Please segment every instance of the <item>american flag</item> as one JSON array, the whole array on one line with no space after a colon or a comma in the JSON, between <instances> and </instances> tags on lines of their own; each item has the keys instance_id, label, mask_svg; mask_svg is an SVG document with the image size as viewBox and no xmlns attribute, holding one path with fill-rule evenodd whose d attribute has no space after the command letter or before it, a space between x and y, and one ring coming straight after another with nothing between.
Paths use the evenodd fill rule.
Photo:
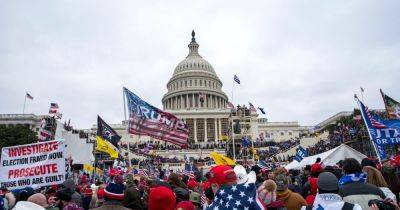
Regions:
<instances>
[{"instance_id":1,"label":"american flag","mask_svg":"<svg viewBox=\"0 0 400 210\"><path fill-rule=\"evenodd\" d=\"M254 183L247 183L229 186L222 186L217 192L213 201L210 206L205 209L210 210L216 210L214 209L223 210L239 209L246 210L264 210L266 209L258 198L257 192L257 188Z\"/></svg>"},{"instance_id":2,"label":"american flag","mask_svg":"<svg viewBox=\"0 0 400 210\"><path fill-rule=\"evenodd\" d=\"M39 136L39 140L44 141L48 140L52 137L52 133L49 131L43 128L41 128L40 131Z\"/></svg>"},{"instance_id":3,"label":"american flag","mask_svg":"<svg viewBox=\"0 0 400 210\"><path fill-rule=\"evenodd\" d=\"M204 205L208 204L208 200L204 192L204 190L201 194L201 202L202 206L206 206Z\"/></svg>"},{"instance_id":4,"label":"american flag","mask_svg":"<svg viewBox=\"0 0 400 210\"><path fill-rule=\"evenodd\" d=\"M235 109L234 104L230 102L228 102L227 107L231 109Z\"/></svg>"},{"instance_id":5,"label":"american flag","mask_svg":"<svg viewBox=\"0 0 400 210\"><path fill-rule=\"evenodd\" d=\"M128 132L132 134L142 135L146 135L157 139L166 141L177 145L183 147L187 146L189 134L189 130L186 124L181 120L172 114L163 111L149 104L141 99L129 90L124 87L124 91L127 99L129 114L129 119Z\"/></svg>"},{"instance_id":6,"label":"american flag","mask_svg":"<svg viewBox=\"0 0 400 210\"><path fill-rule=\"evenodd\" d=\"M251 107L249 107L251 112L257 112L257 111L252 103L249 102L249 106Z\"/></svg>"},{"instance_id":7,"label":"american flag","mask_svg":"<svg viewBox=\"0 0 400 210\"><path fill-rule=\"evenodd\" d=\"M373 117L369 110L367 106L363 106L365 107L365 111L367 115L367 116L371 122L372 126L378 129L381 129L386 127L383 123L379 122L374 116Z\"/></svg>"},{"instance_id":8,"label":"american flag","mask_svg":"<svg viewBox=\"0 0 400 210\"><path fill-rule=\"evenodd\" d=\"M271 168L267 166L267 164L263 161L259 160L257 164L262 170L270 170Z\"/></svg>"},{"instance_id":9,"label":"american flag","mask_svg":"<svg viewBox=\"0 0 400 210\"><path fill-rule=\"evenodd\" d=\"M238 84L240 84L240 80L237 75L234 75L234 81Z\"/></svg>"},{"instance_id":10,"label":"american flag","mask_svg":"<svg viewBox=\"0 0 400 210\"><path fill-rule=\"evenodd\" d=\"M148 177L148 173L146 169L137 169L137 173L139 176L143 176Z\"/></svg>"},{"instance_id":11,"label":"american flag","mask_svg":"<svg viewBox=\"0 0 400 210\"><path fill-rule=\"evenodd\" d=\"M31 99L29 100L33 100L35 98L28 93L26 93L26 98Z\"/></svg>"},{"instance_id":12,"label":"american flag","mask_svg":"<svg viewBox=\"0 0 400 210\"><path fill-rule=\"evenodd\" d=\"M59 107L57 103L50 103L49 114L55 114L59 111L58 110Z\"/></svg>"},{"instance_id":13,"label":"american flag","mask_svg":"<svg viewBox=\"0 0 400 210\"><path fill-rule=\"evenodd\" d=\"M191 179L194 179L195 177L195 173L192 171L184 170L180 173L183 175L187 176Z\"/></svg>"}]
</instances>

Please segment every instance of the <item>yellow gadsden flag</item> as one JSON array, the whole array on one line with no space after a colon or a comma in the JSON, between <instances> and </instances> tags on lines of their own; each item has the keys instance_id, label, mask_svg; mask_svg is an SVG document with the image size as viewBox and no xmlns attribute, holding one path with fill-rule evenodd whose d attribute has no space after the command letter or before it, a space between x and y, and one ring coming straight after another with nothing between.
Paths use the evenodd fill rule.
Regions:
<instances>
[{"instance_id":1,"label":"yellow gadsden flag","mask_svg":"<svg viewBox=\"0 0 400 210\"><path fill-rule=\"evenodd\" d=\"M92 174L94 170L94 167L90 164L84 164L83 166L83 170L89 173L90 174ZM103 174L103 171L101 169L97 168L96 169L96 173L99 174Z\"/></svg>"},{"instance_id":2,"label":"yellow gadsden flag","mask_svg":"<svg viewBox=\"0 0 400 210\"><path fill-rule=\"evenodd\" d=\"M107 153L113 158L118 158L118 151L110 142L106 141L99 136L96 137L97 143L96 150L99 151Z\"/></svg>"},{"instance_id":3,"label":"yellow gadsden flag","mask_svg":"<svg viewBox=\"0 0 400 210\"><path fill-rule=\"evenodd\" d=\"M215 152L211 152L210 155L213 159L216 165L228 165L232 166L236 164L235 161L225 156Z\"/></svg>"}]
</instances>

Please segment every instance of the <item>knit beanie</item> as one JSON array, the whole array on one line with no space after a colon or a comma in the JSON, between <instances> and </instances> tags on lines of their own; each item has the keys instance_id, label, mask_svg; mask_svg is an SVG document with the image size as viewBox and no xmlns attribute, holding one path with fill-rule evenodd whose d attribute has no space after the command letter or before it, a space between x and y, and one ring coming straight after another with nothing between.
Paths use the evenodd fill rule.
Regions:
<instances>
[{"instance_id":1,"label":"knit beanie","mask_svg":"<svg viewBox=\"0 0 400 210\"><path fill-rule=\"evenodd\" d=\"M174 210L175 208L175 196L172 190L168 188L163 186L158 186L160 187L151 188L150 190L148 202L148 210L161 210L159 209L168 210Z\"/></svg>"},{"instance_id":2,"label":"knit beanie","mask_svg":"<svg viewBox=\"0 0 400 210\"><path fill-rule=\"evenodd\" d=\"M123 184L119 184L111 183L105 188L104 193L105 191L105 198L115 200L120 200L122 201L124 197L124 186Z\"/></svg>"},{"instance_id":3,"label":"knit beanie","mask_svg":"<svg viewBox=\"0 0 400 210\"><path fill-rule=\"evenodd\" d=\"M46 195L44 195L40 193L37 193L29 197L27 201L38 204L39 205L45 208L46 208L50 205L47 202L47 200L45 196Z\"/></svg>"},{"instance_id":4,"label":"knit beanie","mask_svg":"<svg viewBox=\"0 0 400 210\"><path fill-rule=\"evenodd\" d=\"M276 183L272 180L265 180L262 185L261 184L257 190L258 196L258 197L265 205L269 205L271 203L276 201L276 191L277 187Z\"/></svg>"},{"instance_id":5,"label":"knit beanie","mask_svg":"<svg viewBox=\"0 0 400 210\"><path fill-rule=\"evenodd\" d=\"M323 172L325 173L321 173L318 178L317 185L319 189L327 191L335 191L339 189L339 186L337 177L333 174L329 172Z\"/></svg>"}]
</instances>

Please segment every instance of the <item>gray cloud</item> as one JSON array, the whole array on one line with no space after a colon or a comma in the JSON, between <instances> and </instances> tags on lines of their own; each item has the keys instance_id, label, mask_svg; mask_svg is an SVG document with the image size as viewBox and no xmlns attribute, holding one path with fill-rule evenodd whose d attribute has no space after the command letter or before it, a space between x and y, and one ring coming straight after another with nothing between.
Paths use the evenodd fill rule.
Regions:
<instances>
[{"instance_id":1,"label":"gray cloud","mask_svg":"<svg viewBox=\"0 0 400 210\"><path fill-rule=\"evenodd\" d=\"M312 125L340 111L353 109L355 105L352 96L359 91L360 84L367 90L365 96L367 104L374 108L383 108L378 89L382 88L395 98L400 99L398 80L400 76L400 37L400 18L398 13L400 6L399 1L340 1L320 2L298 1L294 2L278 1L253 1L246 4L242 1L112 1L0 1L0 113L21 113L25 90L29 92L36 98L27 104L27 113L46 113L50 102L58 102L65 118L82 129L94 125L97 113L110 123L119 123L123 118L122 85L127 87L152 104L161 107L161 99L166 90L166 85L175 67L186 55L192 28L196 30L201 55L213 65L224 84L223 90L231 97L233 73L238 74L243 84L235 89L233 102L243 104L249 102L266 108L268 118L272 121L297 120L306 125Z\"/></svg>"}]
</instances>

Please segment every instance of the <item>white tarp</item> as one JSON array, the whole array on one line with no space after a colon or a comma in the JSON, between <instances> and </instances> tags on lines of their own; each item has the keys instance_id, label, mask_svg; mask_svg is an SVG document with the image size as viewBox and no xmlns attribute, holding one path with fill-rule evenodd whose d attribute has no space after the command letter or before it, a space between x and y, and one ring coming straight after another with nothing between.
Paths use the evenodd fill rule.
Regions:
<instances>
[{"instance_id":1,"label":"white tarp","mask_svg":"<svg viewBox=\"0 0 400 210\"><path fill-rule=\"evenodd\" d=\"M65 152L65 156L66 158L70 158L73 160L73 164L92 164L93 161L94 163L94 157L92 152L93 150L93 143L88 143L86 139L84 138L80 138L78 133L73 133L64 129L64 125L61 122L57 121L57 126L55 135L55 139L60 139L64 140L66 147Z\"/></svg>"},{"instance_id":2,"label":"white tarp","mask_svg":"<svg viewBox=\"0 0 400 210\"><path fill-rule=\"evenodd\" d=\"M354 158L360 162L363 158L368 157L363 154L344 144L341 144L341 145L337 147L323 153L303 158L302 162L298 162L295 160L293 161L284 167L288 170L293 169L300 169L308 165L315 163L316 159L319 157L325 166L334 165L341 160L345 159L346 158Z\"/></svg>"}]
</instances>

